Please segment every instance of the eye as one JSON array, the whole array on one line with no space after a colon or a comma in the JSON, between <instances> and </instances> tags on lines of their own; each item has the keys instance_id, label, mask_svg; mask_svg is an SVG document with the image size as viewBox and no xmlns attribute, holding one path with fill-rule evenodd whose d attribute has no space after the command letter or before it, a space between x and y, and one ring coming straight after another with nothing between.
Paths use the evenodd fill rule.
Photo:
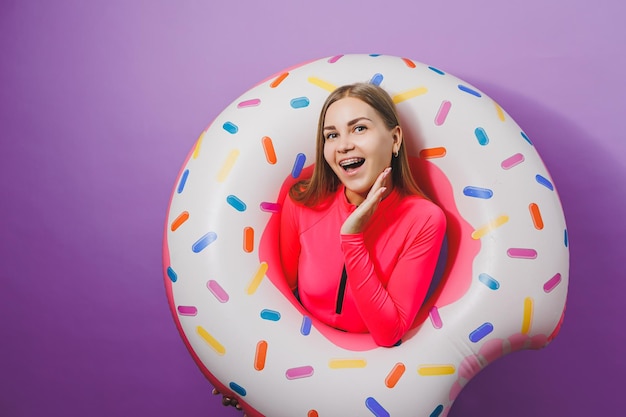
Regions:
<instances>
[{"instance_id":1,"label":"eye","mask_svg":"<svg viewBox=\"0 0 626 417\"><path fill-rule=\"evenodd\" d=\"M326 140L331 140L336 138L337 137L337 133L335 132L329 132L331 133L327 133L325 137Z\"/></svg>"},{"instance_id":2,"label":"eye","mask_svg":"<svg viewBox=\"0 0 626 417\"><path fill-rule=\"evenodd\" d=\"M367 127L363 125L357 125L356 127L355 125L354 131L358 133L363 132L368 129L367 128Z\"/></svg>"}]
</instances>

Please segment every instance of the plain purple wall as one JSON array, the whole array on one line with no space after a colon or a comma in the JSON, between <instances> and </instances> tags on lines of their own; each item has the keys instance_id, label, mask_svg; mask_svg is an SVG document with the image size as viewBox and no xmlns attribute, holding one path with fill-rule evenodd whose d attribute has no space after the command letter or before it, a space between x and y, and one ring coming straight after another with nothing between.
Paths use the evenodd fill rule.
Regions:
<instances>
[{"instance_id":1,"label":"plain purple wall","mask_svg":"<svg viewBox=\"0 0 626 417\"><path fill-rule=\"evenodd\" d=\"M623 124L626 101L623 7L619 0L432 1L296 0L274 1L111 1L52 1L1 0L0 13L0 415L8 417L237 416L235 409L223 408L181 342L168 308L161 270L161 248L165 214L176 175L201 130L232 101L261 80L282 69L307 60L342 53L380 53L408 57L442 69L474 85L496 100L527 131L552 174L564 207L571 244L570 290L565 322L558 338L544 350L514 353L485 368L461 393L449 416L513 417L614 415L623 405L626 333L623 329L626 286L623 262L626 255L625 129Z\"/></svg>"}]
</instances>

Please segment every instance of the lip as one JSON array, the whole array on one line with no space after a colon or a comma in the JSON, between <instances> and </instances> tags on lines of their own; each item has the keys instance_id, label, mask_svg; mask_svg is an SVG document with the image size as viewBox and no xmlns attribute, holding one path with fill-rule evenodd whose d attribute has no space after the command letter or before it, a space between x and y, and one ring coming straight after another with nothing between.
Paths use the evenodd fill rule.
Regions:
<instances>
[{"instance_id":1,"label":"lip","mask_svg":"<svg viewBox=\"0 0 626 417\"><path fill-rule=\"evenodd\" d=\"M338 170L343 176L350 177L357 175L362 169L365 166L366 160L365 158L356 156L351 156L337 161ZM356 168L352 169L348 171L343 168L341 164L346 161L353 160L355 159L361 159L365 162Z\"/></svg>"}]
</instances>

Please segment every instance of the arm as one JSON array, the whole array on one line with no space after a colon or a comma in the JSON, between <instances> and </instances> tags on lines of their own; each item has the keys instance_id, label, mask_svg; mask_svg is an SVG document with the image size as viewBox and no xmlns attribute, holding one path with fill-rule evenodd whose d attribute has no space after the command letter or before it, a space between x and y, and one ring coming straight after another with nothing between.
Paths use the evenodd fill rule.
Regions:
<instances>
[{"instance_id":1,"label":"arm","mask_svg":"<svg viewBox=\"0 0 626 417\"><path fill-rule=\"evenodd\" d=\"M392 346L409 330L426 296L437 262L446 227L445 215L438 207L433 205L433 209L424 214L425 219L412 234L411 244L401 253L385 288L378 276L364 242L363 234L342 234L341 237L348 275L348 284L351 289L361 316L376 343L382 346Z\"/></svg>"},{"instance_id":2,"label":"arm","mask_svg":"<svg viewBox=\"0 0 626 417\"><path fill-rule=\"evenodd\" d=\"M281 213L279 240L279 247L282 267L289 286L292 291L296 290L297 284L297 279L300 250L300 246L299 231L295 204L288 195L284 201Z\"/></svg>"}]
</instances>

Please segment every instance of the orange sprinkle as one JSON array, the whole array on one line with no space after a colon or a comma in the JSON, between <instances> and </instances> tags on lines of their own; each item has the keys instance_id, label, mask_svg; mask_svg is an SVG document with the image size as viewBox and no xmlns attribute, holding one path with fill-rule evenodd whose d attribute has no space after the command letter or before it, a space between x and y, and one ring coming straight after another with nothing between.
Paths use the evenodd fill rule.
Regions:
<instances>
[{"instance_id":1,"label":"orange sprinkle","mask_svg":"<svg viewBox=\"0 0 626 417\"><path fill-rule=\"evenodd\" d=\"M538 206L536 203L532 203L529 205L529 209L534 226L537 230L542 230L544 226L544 225L540 211Z\"/></svg>"},{"instance_id":2,"label":"orange sprinkle","mask_svg":"<svg viewBox=\"0 0 626 417\"><path fill-rule=\"evenodd\" d=\"M251 227L245 227L244 230L244 237L243 248L245 252L249 253L253 251L254 247L254 229Z\"/></svg>"},{"instance_id":3,"label":"orange sprinkle","mask_svg":"<svg viewBox=\"0 0 626 417\"><path fill-rule=\"evenodd\" d=\"M254 367L258 372L264 369L266 361L267 349L268 345L265 340L262 340L257 343L254 363Z\"/></svg>"},{"instance_id":4,"label":"orange sprinkle","mask_svg":"<svg viewBox=\"0 0 626 417\"><path fill-rule=\"evenodd\" d=\"M271 138L264 136L262 139L262 143L266 158L267 162L270 164L276 164L277 160L275 150Z\"/></svg>"},{"instance_id":5,"label":"orange sprinkle","mask_svg":"<svg viewBox=\"0 0 626 417\"><path fill-rule=\"evenodd\" d=\"M171 231L174 231L180 227L183 223L187 221L189 217L189 213L187 211L183 211L171 224Z\"/></svg>"},{"instance_id":6,"label":"orange sprinkle","mask_svg":"<svg viewBox=\"0 0 626 417\"><path fill-rule=\"evenodd\" d=\"M440 158L446 155L446 148L444 147L436 147L434 148L430 148L422 149L419 154L420 158L426 159L435 158Z\"/></svg>"},{"instance_id":7,"label":"orange sprinkle","mask_svg":"<svg viewBox=\"0 0 626 417\"><path fill-rule=\"evenodd\" d=\"M402 58L402 59L409 68L415 68L416 66L416 64L411 60L407 58Z\"/></svg>"},{"instance_id":8,"label":"orange sprinkle","mask_svg":"<svg viewBox=\"0 0 626 417\"><path fill-rule=\"evenodd\" d=\"M385 385L389 388L394 388L397 383L401 377L404 373L406 369L405 365L401 363L397 363L390 372L387 376L385 380Z\"/></svg>"},{"instance_id":9,"label":"orange sprinkle","mask_svg":"<svg viewBox=\"0 0 626 417\"><path fill-rule=\"evenodd\" d=\"M276 88L289 74L289 72L285 72L281 74L270 84L271 89L272 88Z\"/></svg>"},{"instance_id":10,"label":"orange sprinkle","mask_svg":"<svg viewBox=\"0 0 626 417\"><path fill-rule=\"evenodd\" d=\"M309 410L308 414L307 412L307 417L319 417L319 415L317 411L315 410Z\"/></svg>"}]
</instances>

